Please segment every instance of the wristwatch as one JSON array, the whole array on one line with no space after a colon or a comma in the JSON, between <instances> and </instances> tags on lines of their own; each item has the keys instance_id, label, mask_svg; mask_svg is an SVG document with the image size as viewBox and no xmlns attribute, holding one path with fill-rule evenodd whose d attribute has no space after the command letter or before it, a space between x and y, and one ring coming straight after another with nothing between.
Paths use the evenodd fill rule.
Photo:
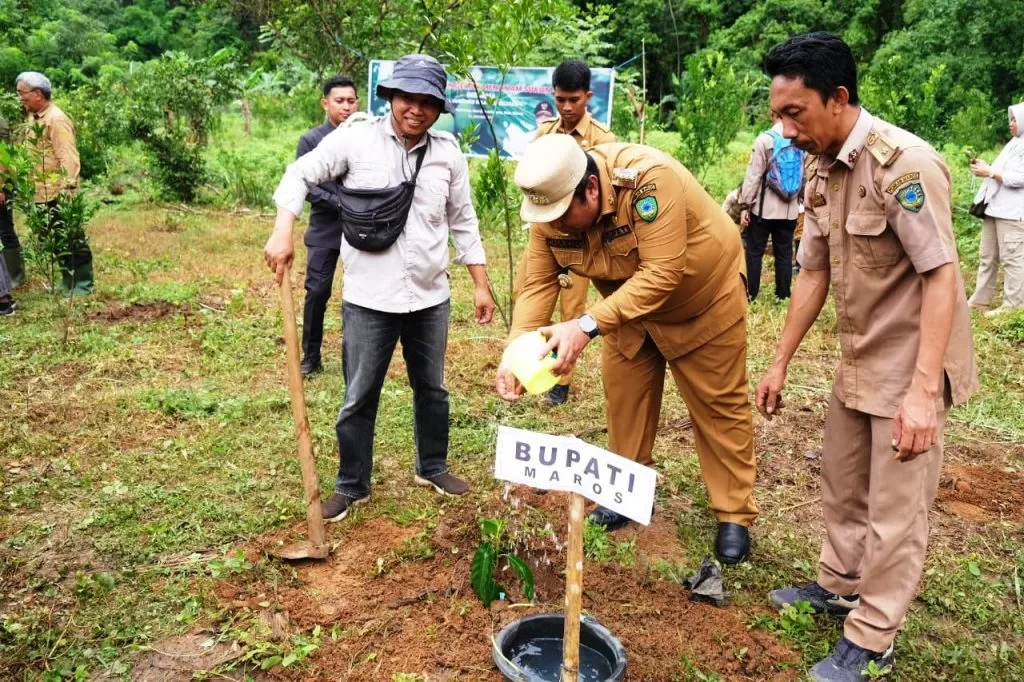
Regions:
<instances>
[{"instance_id":1,"label":"wristwatch","mask_svg":"<svg viewBox=\"0 0 1024 682\"><path fill-rule=\"evenodd\" d=\"M599 335L599 330L596 322L592 316L589 313L585 313L578 318L578 324L581 330L591 339L593 339Z\"/></svg>"}]
</instances>

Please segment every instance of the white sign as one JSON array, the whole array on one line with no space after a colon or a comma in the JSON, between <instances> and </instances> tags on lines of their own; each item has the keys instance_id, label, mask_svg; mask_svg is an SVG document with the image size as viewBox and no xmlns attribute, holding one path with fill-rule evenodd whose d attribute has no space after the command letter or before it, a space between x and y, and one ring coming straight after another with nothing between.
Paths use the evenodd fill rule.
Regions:
<instances>
[{"instance_id":1,"label":"white sign","mask_svg":"<svg viewBox=\"0 0 1024 682\"><path fill-rule=\"evenodd\" d=\"M495 465L496 478L541 489L574 492L644 525L649 524L653 506L656 477L655 470L572 437L557 436L501 426L498 431Z\"/></svg>"}]
</instances>

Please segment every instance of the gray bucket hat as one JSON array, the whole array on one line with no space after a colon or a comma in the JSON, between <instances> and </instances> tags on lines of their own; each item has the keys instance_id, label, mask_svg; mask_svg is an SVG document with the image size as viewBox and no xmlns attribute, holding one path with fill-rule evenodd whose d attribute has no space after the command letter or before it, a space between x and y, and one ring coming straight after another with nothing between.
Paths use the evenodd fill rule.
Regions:
<instances>
[{"instance_id":1,"label":"gray bucket hat","mask_svg":"<svg viewBox=\"0 0 1024 682\"><path fill-rule=\"evenodd\" d=\"M376 95L389 100L394 91L427 95L439 100L445 113L455 113L456 105L446 97L447 75L442 65L432 56L421 54L412 54L401 57L396 63L390 78L378 84L376 90Z\"/></svg>"}]
</instances>

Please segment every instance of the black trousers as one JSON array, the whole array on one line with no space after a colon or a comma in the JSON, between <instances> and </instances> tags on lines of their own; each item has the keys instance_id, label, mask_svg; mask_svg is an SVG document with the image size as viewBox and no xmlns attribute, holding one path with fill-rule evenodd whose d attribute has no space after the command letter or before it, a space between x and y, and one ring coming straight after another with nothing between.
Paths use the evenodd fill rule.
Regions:
<instances>
[{"instance_id":1,"label":"black trousers","mask_svg":"<svg viewBox=\"0 0 1024 682\"><path fill-rule=\"evenodd\" d=\"M307 246L308 261L305 282L306 295L303 317L302 345L303 361L315 362L321 360L321 348L323 337L323 327L324 317L332 291L332 285L340 252L338 249L314 246Z\"/></svg>"},{"instance_id":2,"label":"black trousers","mask_svg":"<svg viewBox=\"0 0 1024 682\"><path fill-rule=\"evenodd\" d=\"M787 299L791 296L793 239L797 220L777 220L763 219L751 213L750 222L743 235L748 279L748 299L752 301L756 298L759 292L762 269L762 262L769 236L772 240L775 271L775 294L780 299Z\"/></svg>"},{"instance_id":3,"label":"black trousers","mask_svg":"<svg viewBox=\"0 0 1024 682\"><path fill-rule=\"evenodd\" d=\"M10 196L7 196L8 201L2 206L0 206L0 244L5 249L19 249L21 246L18 236L14 228L13 211L10 202Z\"/></svg>"}]
</instances>

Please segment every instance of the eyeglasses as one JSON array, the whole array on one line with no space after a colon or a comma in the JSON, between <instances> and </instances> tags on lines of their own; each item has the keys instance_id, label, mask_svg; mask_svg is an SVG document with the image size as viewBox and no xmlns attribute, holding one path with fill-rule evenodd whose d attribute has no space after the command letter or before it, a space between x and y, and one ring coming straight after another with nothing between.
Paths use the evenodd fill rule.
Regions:
<instances>
[{"instance_id":1,"label":"eyeglasses","mask_svg":"<svg viewBox=\"0 0 1024 682\"><path fill-rule=\"evenodd\" d=\"M19 97L23 97L34 91L38 90L37 88L27 89L28 90L16 89L17 94Z\"/></svg>"}]
</instances>

